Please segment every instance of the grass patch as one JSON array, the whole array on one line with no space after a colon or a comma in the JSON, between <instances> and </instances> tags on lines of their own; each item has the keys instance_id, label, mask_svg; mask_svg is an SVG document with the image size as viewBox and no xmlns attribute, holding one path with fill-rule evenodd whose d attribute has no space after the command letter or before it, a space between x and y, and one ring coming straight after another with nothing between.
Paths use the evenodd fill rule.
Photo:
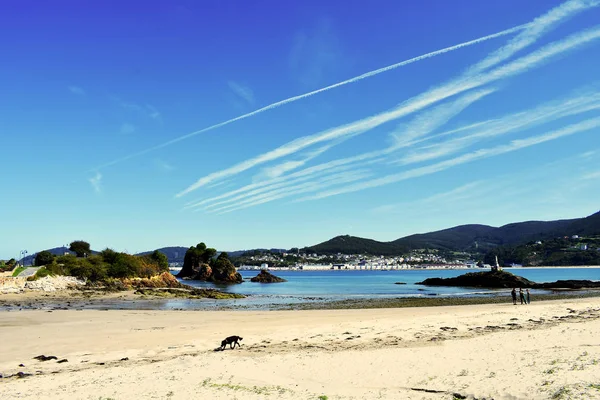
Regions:
<instances>
[{"instance_id":1,"label":"grass patch","mask_svg":"<svg viewBox=\"0 0 600 400\"><path fill-rule=\"evenodd\" d=\"M228 390L239 391L258 394L263 395L269 395L277 393L279 394L283 394L289 390L279 386L261 386L263 387L256 386L250 387L229 383L213 383L210 378L207 378L202 381L202 386L212 388L219 390L225 389Z\"/></svg>"},{"instance_id":2,"label":"grass patch","mask_svg":"<svg viewBox=\"0 0 600 400\"><path fill-rule=\"evenodd\" d=\"M594 389L599 390L600 392L600 384L589 384L588 387Z\"/></svg>"},{"instance_id":3,"label":"grass patch","mask_svg":"<svg viewBox=\"0 0 600 400\"><path fill-rule=\"evenodd\" d=\"M328 396L324 395L320 395L318 398L318 400L328 400Z\"/></svg>"},{"instance_id":4,"label":"grass patch","mask_svg":"<svg viewBox=\"0 0 600 400\"><path fill-rule=\"evenodd\" d=\"M555 400L559 400L564 399L571 394L569 389L565 387L561 387L552 395L551 399Z\"/></svg>"},{"instance_id":5,"label":"grass patch","mask_svg":"<svg viewBox=\"0 0 600 400\"><path fill-rule=\"evenodd\" d=\"M21 267L17 267L13 272L12 277L16 277L22 272L26 269L26 267L20 266Z\"/></svg>"}]
</instances>

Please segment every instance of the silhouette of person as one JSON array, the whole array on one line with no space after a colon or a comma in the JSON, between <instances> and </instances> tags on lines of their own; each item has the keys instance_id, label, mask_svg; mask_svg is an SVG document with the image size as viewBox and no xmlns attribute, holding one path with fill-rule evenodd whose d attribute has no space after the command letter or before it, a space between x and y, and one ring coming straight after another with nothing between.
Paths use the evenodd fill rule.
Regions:
<instances>
[{"instance_id":1,"label":"silhouette of person","mask_svg":"<svg viewBox=\"0 0 600 400\"><path fill-rule=\"evenodd\" d=\"M517 303L517 299L516 290L514 287L511 292L512 299L513 301L513 305L516 305Z\"/></svg>"},{"instance_id":2,"label":"silhouette of person","mask_svg":"<svg viewBox=\"0 0 600 400\"><path fill-rule=\"evenodd\" d=\"M524 293L522 288L520 288L519 293L521 305L526 304L525 299Z\"/></svg>"},{"instance_id":3,"label":"silhouette of person","mask_svg":"<svg viewBox=\"0 0 600 400\"><path fill-rule=\"evenodd\" d=\"M530 293L529 289L526 289L526 300L527 304L530 304Z\"/></svg>"}]
</instances>

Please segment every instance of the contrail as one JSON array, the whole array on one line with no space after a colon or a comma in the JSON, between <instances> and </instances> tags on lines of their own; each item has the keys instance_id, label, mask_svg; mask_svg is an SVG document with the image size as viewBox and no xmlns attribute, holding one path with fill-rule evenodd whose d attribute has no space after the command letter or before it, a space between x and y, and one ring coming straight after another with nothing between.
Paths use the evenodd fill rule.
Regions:
<instances>
[{"instance_id":1,"label":"contrail","mask_svg":"<svg viewBox=\"0 0 600 400\"><path fill-rule=\"evenodd\" d=\"M455 45L438 50L403 61L381 68L360 75L310 92L279 101L253 111L225 121L179 137L166 142L109 162L96 167L89 171L95 171L148 153L168 146L192 137L227 125L256 115L275 108L348 84L357 82L364 79L404 66L429 58L489 40L514 33L525 29L531 25L531 23L527 23L505 30Z\"/></svg>"}]
</instances>

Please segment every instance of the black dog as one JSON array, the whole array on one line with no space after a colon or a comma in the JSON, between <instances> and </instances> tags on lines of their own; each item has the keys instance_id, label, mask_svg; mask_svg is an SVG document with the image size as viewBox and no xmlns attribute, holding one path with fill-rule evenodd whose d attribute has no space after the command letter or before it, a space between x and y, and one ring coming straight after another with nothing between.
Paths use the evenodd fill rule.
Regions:
<instances>
[{"instance_id":1,"label":"black dog","mask_svg":"<svg viewBox=\"0 0 600 400\"><path fill-rule=\"evenodd\" d=\"M224 339L221 343L221 350L224 350L227 344L229 344L231 349L234 349L236 344L240 347L241 347L240 343L239 343L243 338L239 336L231 336Z\"/></svg>"}]
</instances>

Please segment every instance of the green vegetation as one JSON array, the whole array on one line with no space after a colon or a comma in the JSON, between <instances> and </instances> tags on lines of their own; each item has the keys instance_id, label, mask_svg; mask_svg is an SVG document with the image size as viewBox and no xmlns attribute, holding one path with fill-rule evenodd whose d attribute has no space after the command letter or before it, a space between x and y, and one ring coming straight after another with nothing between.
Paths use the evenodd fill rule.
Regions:
<instances>
[{"instance_id":1,"label":"green vegetation","mask_svg":"<svg viewBox=\"0 0 600 400\"><path fill-rule=\"evenodd\" d=\"M34 264L36 266L42 266L50 264L54 261L55 256L51 253L48 251L42 251L38 253L37 253L35 257Z\"/></svg>"},{"instance_id":2,"label":"green vegetation","mask_svg":"<svg viewBox=\"0 0 600 400\"><path fill-rule=\"evenodd\" d=\"M240 274L236 271L235 267L229 259L227 253L223 252L215 259L216 251L214 248L207 248L204 243L199 243L197 246L188 248L184 260L184 265L177 277L199 280L227 283L241 283L243 280Z\"/></svg>"},{"instance_id":3,"label":"green vegetation","mask_svg":"<svg viewBox=\"0 0 600 400\"><path fill-rule=\"evenodd\" d=\"M328 396L324 395L322 395L318 397L318 400L328 400Z\"/></svg>"},{"instance_id":4,"label":"green vegetation","mask_svg":"<svg viewBox=\"0 0 600 400\"><path fill-rule=\"evenodd\" d=\"M2 272L11 271L14 267L16 264L16 260L13 258L7 261L1 261L0 259L0 272Z\"/></svg>"},{"instance_id":5,"label":"green vegetation","mask_svg":"<svg viewBox=\"0 0 600 400\"><path fill-rule=\"evenodd\" d=\"M53 257L51 263L46 265L42 274L63 275L73 276L92 281L105 281L112 278L149 278L168 271L168 264L165 256L158 252L143 256L135 256L124 253L119 253L109 249L103 250L100 254L92 255L87 242L77 241L71 244L71 250L83 256L66 255ZM40 277L40 270L36 276Z\"/></svg>"},{"instance_id":6,"label":"green vegetation","mask_svg":"<svg viewBox=\"0 0 600 400\"><path fill-rule=\"evenodd\" d=\"M570 398L570 395L571 391L566 387L562 386L564 387L559 388L552 396L551 399L557 399L555 400L563 399L567 398L569 396Z\"/></svg>"},{"instance_id":7,"label":"green vegetation","mask_svg":"<svg viewBox=\"0 0 600 400\"><path fill-rule=\"evenodd\" d=\"M528 266L542 265L551 266L574 265L600 265L600 235L578 238L565 237L552 239L544 241L532 242L516 246L501 246L493 249L486 254L484 261L489 264L494 264L496 255L500 263L505 265L513 263Z\"/></svg>"},{"instance_id":8,"label":"green vegetation","mask_svg":"<svg viewBox=\"0 0 600 400\"><path fill-rule=\"evenodd\" d=\"M11 276L16 277L27 268L22 266L21 266L17 268L16 268Z\"/></svg>"},{"instance_id":9,"label":"green vegetation","mask_svg":"<svg viewBox=\"0 0 600 400\"><path fill-rule=\"evenodd\" d=\"M75 252L77 257L84 257L91 254L90 244L87 242L80 240L76 241L74 241L70 243L70 245L69 250Z\"/></svg>"}]
</instances>

